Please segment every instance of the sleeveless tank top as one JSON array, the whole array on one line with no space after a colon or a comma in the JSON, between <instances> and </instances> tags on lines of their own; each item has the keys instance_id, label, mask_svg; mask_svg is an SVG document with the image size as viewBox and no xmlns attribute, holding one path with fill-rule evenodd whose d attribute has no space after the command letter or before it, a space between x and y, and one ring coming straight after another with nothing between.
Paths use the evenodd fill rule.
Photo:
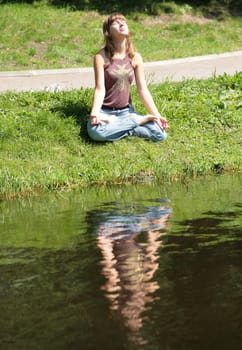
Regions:
<instances>
[{"instance_id":1,"label":"sleeveless tank top","mask_svg":"<svg viewBox=\"0 0 242 350\"><path fill-rule=\"evenodd\" d=\"M113 60L105 66L104 70L105 82L105 87L106 91L105 96L103 103L103 107L123 108L127 106L131 103L130 92L130 87L134 79L134 69L132 65L131 60L127 55L124 59L117 59Z\"/></svg>"}]
</instances>

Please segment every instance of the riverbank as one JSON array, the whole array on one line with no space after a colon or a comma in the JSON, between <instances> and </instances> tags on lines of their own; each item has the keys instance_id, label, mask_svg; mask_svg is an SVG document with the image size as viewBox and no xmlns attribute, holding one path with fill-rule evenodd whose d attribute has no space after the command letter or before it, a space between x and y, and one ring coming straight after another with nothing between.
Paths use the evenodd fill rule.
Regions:
<instances>
[{"instance_id":1,"label":"riverbank","mask_svg":"<svg viewBox=\"0 0 242 350\"><path fill-rule=\"evenodd\" d=\"M161 113L169 119L168 139L162 143L154 143L136 138L129 138L113 143L101 144L90 142L86 133L86 123L94 89L84 89L54 92L23 92L19 93L9 92L0 95L0 138L1 142L0 157L0 199L4 199L37 194L41 192L86 187L93 184L104 185L144 181L183 181L189 178L214 173L241 171L241 80L241 72L231 76L225 75L211 78L207 80L184 80L180 82L167 82L149 87ZM133 86L132 96L135 109L141 113L145 112L137 95L136 90Z\"/></svg>"}]
</instances>

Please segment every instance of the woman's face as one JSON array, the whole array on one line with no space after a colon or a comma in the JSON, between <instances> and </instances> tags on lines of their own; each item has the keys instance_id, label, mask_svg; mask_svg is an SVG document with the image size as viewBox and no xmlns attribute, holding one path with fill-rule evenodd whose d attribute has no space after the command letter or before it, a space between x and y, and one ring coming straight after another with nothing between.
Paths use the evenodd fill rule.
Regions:
<instances>
[{"instance_id":1,"label":"woman's face","mask_svg":"<svg viewBox=\"0 0 242 350\"><path fill-rule=\"evenodd\" d=\"M127 36L129 33L129 31L127 23L125 19L125 18L124 18L119 17L115 18L110 26L110 35L115 38L116 37L122 35L123 35Z\"/></svg>"}]
</instances>

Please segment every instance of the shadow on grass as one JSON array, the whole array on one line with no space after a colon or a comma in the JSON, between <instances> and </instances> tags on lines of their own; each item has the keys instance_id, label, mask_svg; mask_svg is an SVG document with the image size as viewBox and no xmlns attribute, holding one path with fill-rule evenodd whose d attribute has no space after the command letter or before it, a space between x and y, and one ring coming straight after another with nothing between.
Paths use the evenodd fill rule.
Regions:
<instances>
[{"instance_id":1,"label":"shadow on grass","mask_svg":"<svg viewBox=\"0 0 242 350\"><path fill-rule=\"evenodd\" d=\"M52 112L58 112L62 118L73 118L78 126L80 126L80 138L85 142L86 142L90 143L91 141L90 137L88 136L87 129L87 122L90 112L90 105L88 105L82 102L81 101L76 103L71 100L67 101L65 101L65 104L60 106L56 106L52 108Z\"/></svg>"}]
</instances>

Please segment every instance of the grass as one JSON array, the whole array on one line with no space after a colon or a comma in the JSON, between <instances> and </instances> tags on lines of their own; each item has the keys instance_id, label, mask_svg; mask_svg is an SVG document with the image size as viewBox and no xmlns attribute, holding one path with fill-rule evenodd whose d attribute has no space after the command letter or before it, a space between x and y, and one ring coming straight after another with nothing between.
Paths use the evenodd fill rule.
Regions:
<instances>
[{"instance_id":1,"label":"grass","mask_svg":"<svg viewBox=\"0 0 242 350\"><path fill-rule=\"evenodd\" d=\"M0 199L37 193L41 191L88 186L95 183L102 185L141 181L183 181L189 178L212 173L241 171L241 121L242 113L241 106L242 75L238 73L233 76L221 76L199 81L187 80L177 83L168 82L150 87L151 92L162 114L168 118L170 126L168 140L162 143L154 143L136 138L128 138L115 143L101 144L90 142L86 133L86 121L90 108L93 89L84 89L61 92L31 92L17 93L9 92L0 95ZM145 112L133 86L133 101L136 109L141 112Z\"/></svg>"},{"instance_id":2,"label":"grass","mask_svg":"<svg viewBox=\"0 0 242 350\"><path fill-rule=\"evenodd\" d=\"M43 2L36 2L32 4L0 4L0 71L14 70L88 67L92 65L92 58L96 51L103 45L101 28L103 20L106 16L97 12L74 11L69 8L58 8L47 5ZM144 61L150 61L217 53L240 50L242 46L242 22L240 18L225 17L222 21L205 19L200 13L195 14L191 7L184 7L182 13L164 14L154 16L138 13L131 13L127 16L135 45L142 54Z\"/></svg>"},{"instance_id":3,"label":"grass","mask_svg":"<svg viewBox=\"0 0 242 350\"><path fill-rule=\"evenodd\" d=\"M82 187L94 184L106 185L140 181L163 181L184 180L188 178L213 173L241 171L241 72L231 77L226 75L201 81L185 80L179 83L168 82L149 87L159 109L169 120L168 141L156 144L135 138L129 138L116 143L98 144L89 141L86 132L86 122L90 109L93 89L85 89L57 92L26 92L20 93L8 92L0 95L0 199L10 198L63 188ZM91 67L93 54L102 46L101 24L105 16L95 12L73 11L69 8L57 8L46 5L42 2L37 2L32 5L24 4L5 4L0 6L0 71L15 70L72 67ZM127 16L136 47L142 54L144 61L149 61L241 50L242 26L241 19L226 17L221 21L205 19L201 14L195 14L190 7L183 7L182 12L170 14L161 14L152 17L142 13L131 13ZM133 86L133 102L138 111L146 113Z\"/></svg>"}]
</instances>

